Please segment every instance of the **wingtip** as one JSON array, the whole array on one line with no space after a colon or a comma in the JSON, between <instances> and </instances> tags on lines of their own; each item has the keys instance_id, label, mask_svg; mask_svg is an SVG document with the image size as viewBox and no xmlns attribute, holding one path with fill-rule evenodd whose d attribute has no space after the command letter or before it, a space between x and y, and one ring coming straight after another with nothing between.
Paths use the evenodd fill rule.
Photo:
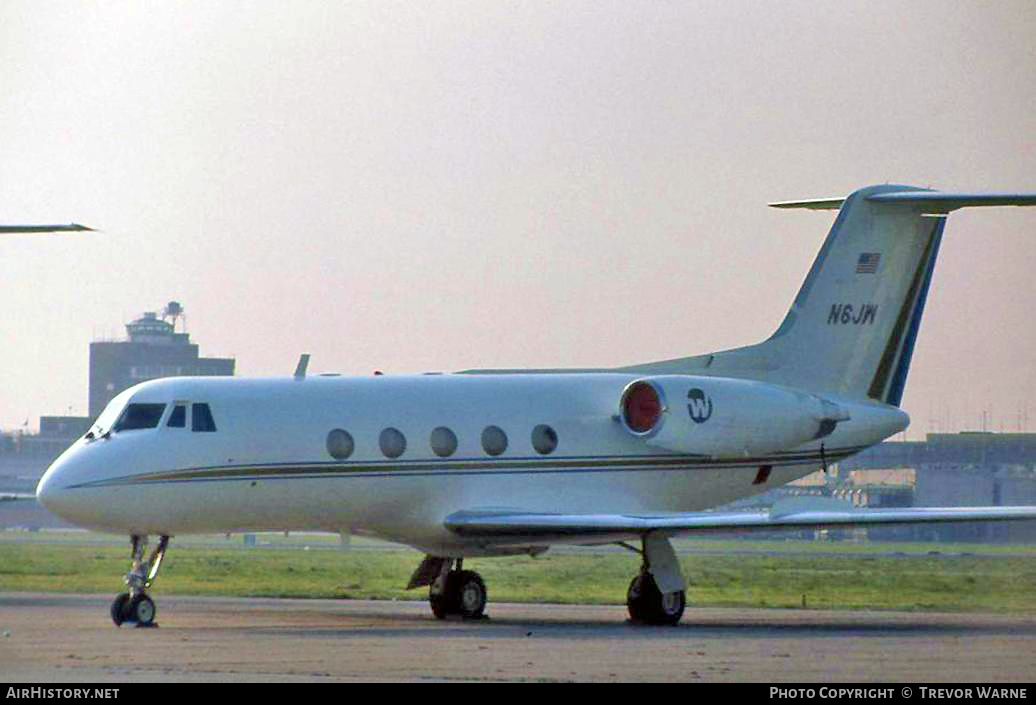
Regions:
<instances>
[{"instance_id":1,"label":"wingtip","mask_svg":"<svg viewBox=\"0 0 1036 705\"><path fill-rule=\"evenodd\" d=\"M767 204L769 207L783 209L799 209L822 210L836 210L840 208L845 199L842 197L834 198L810 199L770 202Z\"/></svg>"}]
</instances>

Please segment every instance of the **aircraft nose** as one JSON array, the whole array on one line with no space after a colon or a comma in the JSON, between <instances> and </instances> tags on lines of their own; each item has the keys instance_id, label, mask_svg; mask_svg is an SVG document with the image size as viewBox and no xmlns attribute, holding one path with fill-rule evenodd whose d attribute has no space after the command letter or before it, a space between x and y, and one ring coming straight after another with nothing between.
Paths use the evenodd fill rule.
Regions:
<instances>
[{"instance_id":1,"label":"aircraft nose","mask_svg":"<svg viewBox=\"0 0 1036 705\"><path fill-rule=\"evenodd\" d=\"M36 489L36 499L47 511L76 526L99 531L115 531L122 533L129 528L131 533L140 523L140 514L134 514L140 503L109 501L110 496L103 484L106 469L113 463L119 464L119 456L112 453L112 447L87 443L76 443L57 458L39 480Z\"/></svg>"},{"instance_id":2,"label":"aircraft nose","mask_svg":"<svg viewBox=\"0 0 1036 705\"><path fill-rule=\"evenodd\" d=\"M50 509L50 505L53 501L56 494L55 469L56 463L51 465L40 479L36 488L36 498L38 502L46 508Z\"/></svg>"},{"instance_id":3,"label":"aircraft nose","mask_svg":"<svg viewBox=\"0 0 1036 705\"><path fill-rule=\"evenodd\" d=\"M65 488L68 483L67 462L66 455L62 455L50 466L41 478L36 489L36 497L38 502L53 514L65 518L68 512L68 497L71 493Z\"/></svg>"}]
</instances>

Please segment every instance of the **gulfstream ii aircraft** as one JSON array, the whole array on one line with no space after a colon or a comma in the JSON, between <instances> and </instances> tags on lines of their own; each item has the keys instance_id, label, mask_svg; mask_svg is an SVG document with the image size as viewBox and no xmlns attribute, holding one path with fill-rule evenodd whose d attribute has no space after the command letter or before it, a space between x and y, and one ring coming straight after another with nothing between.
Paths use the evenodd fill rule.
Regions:
<instances>
[{"instance_id":1,"label":"gulfstream ii aircraft","mask_svg":"<svg viewBox=\"0 0 1036 705\"><path fill-rule=\"evenodd\" d=\"M772 336L758 344L717 353L611 369L581 370L479 370L443 375L347 377L306 375L304 357L294 376L282 379L170 378L142 383L117 395L89 431L54 462L38 484L37 498L50 511L85 528L131 535L132 554L127 589L110 606L114 623L152 624L156 608L148 593L172 536L191 533L278 530L322 530L375 536L416 547L427 554L412 576L408 587L428 586L432 613L480 617L486 606L486 587L478 573L463 569L464 557L538 554L553 544L621 544L641 555L641 567L628 586L627 605L634 622L674 625L684 612L686 583L670 541L673 536L718 531L1036 518L1036 507L909 508L904 509L724 511L714 508L807 475L905 430L910 420L899 406L948 212L969 206L1036 205L1036 194L949 193L884 184L857 191L845 198L777 203L777 207L838 209L838 216L787 316ZM147 535L160 537L152 553L146 551Z\"/></svg>"}]
</instances>

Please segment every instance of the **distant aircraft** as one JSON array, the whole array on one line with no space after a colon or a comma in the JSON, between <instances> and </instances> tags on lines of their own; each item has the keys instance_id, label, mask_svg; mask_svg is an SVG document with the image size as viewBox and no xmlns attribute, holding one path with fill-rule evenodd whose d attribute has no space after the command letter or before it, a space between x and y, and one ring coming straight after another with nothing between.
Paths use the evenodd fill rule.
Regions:
<instances>
[{"instance_id":1,"label":"distant aircraft","mask_svg":"<svg viewBox=\"0 0 1036 705\"><path fill-rule=\"evenodd\" d=\"M0 234L35 233L69 232L76 231L95 231L91 228L80 224L72 223L71 224L53 225L6 225L0 224ZM25 493L0 493L0 501L10 501L31 500L36 498L36 495Z\"/></svg>"},{"instance_id":2,"label":"distant aircraft","mask_svg":"<svg viewBox=\"0 0 1036 705\"><path fill-rule=\"evenodd\" d=\"M72 223L71 224L55 225L0 225L0 234L31 233L75 232L82 231L94 231L94 229L80 224Z\"/></svg>"},{"instance_id":3,"label":"distant aircraft","mask_svg":"<svg viewBox=\"0 0 1036 705\"><path fill-rule=\"evenodd\" d=\"M30 500L36 498L35 494L22 493L2 492L0 495L0 501L11 501Z\"/></svg>"},{"instance_id":4,"label":"distant aircraft","mask_svg":"<svg viewBox=\"0 0 1036 705\"><path fill-rule=\"evenodd\" d=\"M145 382L117 395L87 434L55 461L38 484L37 497L46 508L78 526L131 535L132 561L125 591L110 606L114 623L151 624L156 612L148 593L172 535L206 532L325 530L374 536L414 546L427 554L410 579L409 587L428 586L432 613L480 617L488 597L482 577L463 567L464 557L538 554L554 544L619 544L641 555L642 563L627 592L628 611L635 622L675 625L684 611L686 582L670 541L673 536L711 532L1036 518L1036 506L830 510L708 511L812 473L905 430L910 420L899 406L948 212L969 206L1036 205L1036 194L948 193L880 184L842 198L771 204L777 207L839 209L837 218L787 316L774 334L760 344L716 353L612 369L578 370L477 370L439 376L306 377L303 358L293 377L282 379L174 378ZM145 558L148 534L161 537L154 551Z\"/></svg>"}]
</instances>

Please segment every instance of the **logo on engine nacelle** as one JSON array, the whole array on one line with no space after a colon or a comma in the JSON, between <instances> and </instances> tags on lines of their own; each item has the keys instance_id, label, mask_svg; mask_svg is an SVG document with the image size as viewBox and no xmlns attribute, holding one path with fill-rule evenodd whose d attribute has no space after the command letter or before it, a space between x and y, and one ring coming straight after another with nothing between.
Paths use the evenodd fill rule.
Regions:
<instances>
[{"instance_id":1,"label":"logo on engine nacelle","mask_svg":"<svg viewBox=\"0 0 1036 705\"><path fill-rule=\"evenodd\" d=\"M711 417L713 410L713 405L712 401L701 389L693 388L688 393L688 408L691 419L697 423L702 423L706 421Z\"/></svg>"}]
</instances>

